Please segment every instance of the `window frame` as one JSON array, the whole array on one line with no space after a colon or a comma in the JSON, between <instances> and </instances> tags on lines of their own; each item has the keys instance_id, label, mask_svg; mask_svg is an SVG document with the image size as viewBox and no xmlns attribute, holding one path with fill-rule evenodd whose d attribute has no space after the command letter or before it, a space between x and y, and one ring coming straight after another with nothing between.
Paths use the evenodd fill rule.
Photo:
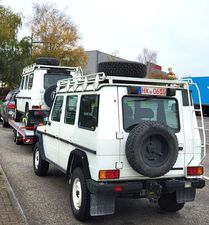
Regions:
<instances>
[{"instance_id":1,"label":"window frame","mask_svg":"<svg viewBox=\"0 0 209 225\"><path fill-rule=\"evenodd\" d=\"M68 95L66 96L65 111L64 120L64 124L71 125L73 126L74 124L75 126L76 116L78 109L77 110L78 106L78 95L74 94L75 95ZM74 121L73 124L69 123L66 122L67 107L68 99L69 98L71 97L77 97L75 108L76 108Z\"/></svg>"},{"instance_id":2,"label":"window frame","mask_svg":"<svg viewBox=\"0 0 209 225\"><path fill-rule=\"evenodd\" d=\"M95 131L98 126L99 112L99 103L100 95L98 94L84 94L80 96L80 102L79 109L78 122L78 126L79 128L91 131ZM97 108L96 121L96 126L94 128L86 127L79 125L79 123L81 115L81 110L82 98L86 96L95 96L97 99L98 104Z\"/></svg>"},{"instance_id":3,"label":"window frame","mask_svg":"<svg viewBox=\"0 0 209 225\"><path fill-rule=\"evenodd\" d=\"M177 98L168 96L153 96L137 95L127 95L123 96L121 100L122 102L122 114L123 120L122 118L123 122L123 130L128 133L132 130L126 130L124 124L125 126L124 113L124 98L128 97L137 98L159 99L169 99L174 100L176 101L177 113L177 119L178 127L177 129L170 127L167 123L166 125L175 133L176 133L180 132L181 128L180 118L179 109L179 103Z\"/></svg>"},{"instance_id":4,"label":"window frame","mask_svg":"<svg viewBox=\"0 0 209 225\"><path fill-rule=\"evenodd\" d=\"M64 95L57 95L55 98L52 110L51 111L51 116L50 117L51 121L56 122L60 122L61 120L62 111L63 107L64 99ZM58 97L61 97L62 99L62 104L60 110L59 120L54 120L53 118L55 117L53 116L56 103Z\"/></svg>"}]
</instances>

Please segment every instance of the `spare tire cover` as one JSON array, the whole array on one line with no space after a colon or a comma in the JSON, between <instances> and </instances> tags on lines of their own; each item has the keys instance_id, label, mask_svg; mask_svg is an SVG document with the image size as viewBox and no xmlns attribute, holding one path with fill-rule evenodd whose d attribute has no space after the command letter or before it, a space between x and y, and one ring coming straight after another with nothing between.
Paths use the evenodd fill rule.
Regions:
<instances>
[{"instance_id":1,"label":"spare tire cover","mask_svg":"<svg viewBox=\"0 0 209 225\"><path fill-rule=\"evenodd\" d=\"M167 126L161 123L154 121L146 121L139 124L131 130L127 139L126 146L126 152L127 160L134 170L143 175L149 177L158 177L163 175L167 173L174 165L177 159L178 155L178 144L176 136L174 132Z\"/></svg>"},{"instance_id":2,"label":"spare tire cover","mask_svg":"<svg viewBox=\"0 0 209 225\"><path fill-rule=\"evenodd\" d=\"M55 96L56 88L58 86L54 85L52 86L51 86L47 89L46 90L44 94L44 100L47 106L51 108L53 101L53 100Z\"/></svg>"},{"instance_id":3,"label":"spare tire cover","mask_svg":"<svg viewBox=\"0 0 209 225\"><path fill-rule=\"evenodd\" d=\"M146 76L147 68L146 70L146 65L138 62L126 61L111 61L107 62L103 62L99 63L98 72L103 72L107 75L111 76L115 76L132 77L143 78Z\"/></svg>"}]
</instances>

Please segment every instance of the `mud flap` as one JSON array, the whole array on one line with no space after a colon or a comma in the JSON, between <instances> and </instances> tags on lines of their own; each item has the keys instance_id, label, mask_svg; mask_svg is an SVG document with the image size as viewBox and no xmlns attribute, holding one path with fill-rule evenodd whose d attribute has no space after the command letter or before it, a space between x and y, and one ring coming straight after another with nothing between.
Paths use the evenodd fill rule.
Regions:
<instances>
[{"instance_id":1,"label":"mud flap","mask_svg":"<svg viewBox=\"0 0 209 225\"><path fill-rule=\"evenodd\" d=\"M177 203L181 203L190 202L194 201L195 197L196 189L190 188L186 189L184 189L178 190L176 192L176 199Z\"/></svg>"},{"instance_id":2,"label":"mud flap","mask_svg":"<svg viewBox=\"0 0 209 225\"><path fill-rule=\"evenodd\" d=\"M115 194L107 193L94 193L96 194L91 194L90 199L90 215L93 216L107 215L114 214L115 208Z\"/></svg>"}]
</instances>

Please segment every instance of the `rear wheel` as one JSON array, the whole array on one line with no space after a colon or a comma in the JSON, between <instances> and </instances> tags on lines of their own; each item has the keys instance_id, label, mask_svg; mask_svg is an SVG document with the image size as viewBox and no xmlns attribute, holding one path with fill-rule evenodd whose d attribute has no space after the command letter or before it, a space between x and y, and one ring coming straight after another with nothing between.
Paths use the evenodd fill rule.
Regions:
<instances>
[{"instance_id":1,"label":"rear wheel","mask_svg":"<svg viewBox=\"0 0 209 225\"><path fill-rule=\"evenodd\" d=\"M38 141L35 145L33 155L33 166L35 174L39 176L45 176L47 174L49 166L49 163L42 159L41 157L39 143Z\"/></svg>"},{"instance_id":2,"label":"rear wheel","mask_svg":"<svg viewBox=\"0 0 209 225\"><path fill-rule=\"evenodd\" d=\"M158 204L162 210L169 212L175 212L181 210L184 206L185 203L177 203L176 198L176 193L167 193L169 194L165 194L160 197L158 201Z\"/></svg>"},{"instance_id":3,"label":"rear wheel","mask_svg":"<svg viewBox=\"0 0 209 225\"><path fill-rule=\"evenodd\" d=\"M8 121L7 123L5 120L4 118L2 124L4 128L9 127Z\"/></svg>"},{"instance_id":4,"label":"rear wheel","mask_svg":"<svg viewBox=\"0 0 209 225\"><path fill-rule=\"evenodd\" d=\"M78 220L83 221L89 218L90 216L90 194L87 188L86 181L83 172L81 168L76 168L73 172L70 183L70 202L72 211L74 215Z\"/></svg>"}]
</instances>

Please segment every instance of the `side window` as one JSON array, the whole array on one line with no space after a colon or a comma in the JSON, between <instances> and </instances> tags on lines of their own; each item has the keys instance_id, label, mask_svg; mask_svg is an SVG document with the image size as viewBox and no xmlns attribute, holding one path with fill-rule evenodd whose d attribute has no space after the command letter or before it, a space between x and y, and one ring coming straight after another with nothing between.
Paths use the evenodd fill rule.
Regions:
<instances>
[{"instance_id":1,"label":"side window","mask_svg":"<svg viewBox=\"0 0 209 225\"><path fill-rule=\"evenodd\" d=\"M28 80L29 76L28 74L25 78L24 89L28 89Z\"/></svg>"},{"instance_id":2,"label":"side window","mask_svg":"<svg viewBox=\"0 0 209 225\"><path fill-rule=\"evenodd\" d=\"M75 121L76 110L77 104L77 98L79 98L75 95L73 96L68 96L66 102L65 118L65 123L68 124L74 125Z\"/></svg>"},{"instance_id":3,"label":"side window","mask_svg":"<svg viewBox=\"0 0 209 225\"><path fill-rule=\"evenodd\" d=\"M63 96L57 96L55 101L53 109L51 118L53 122L54 121L59 122L60 120L62 110L63 100Z\"/></svg>"},{"instance_id":4,"label":"side window","mask_svg":"<svg viewBox=\"0 0 209 225\"><path fill-rule=\"evenodd\" d=\"M23 76L21 80L20 88L22 91L24 84L25 76Z\"/></svg>"},{"instance_id":5,"label":"side window","mask_svg":"<svg viewBox=\"0 0 209 225\"><path fill-rule=\"evenodd\" d=\"M28 80L28 89L31 89L33 84L33 78L34 74L30 74Z\"/></svg>"},{"instance_id":6,"label":"side window","mask_svg":"<svg viewBox=\"0 0 209 225\"><path fill-rule=\"evenodd\" d=\"M81 128L92 130L95 130L98 124L98 114L99 96L97 95L84 95L81 97L80 108L78 126Z\"/></svg>"}]
</instances>

